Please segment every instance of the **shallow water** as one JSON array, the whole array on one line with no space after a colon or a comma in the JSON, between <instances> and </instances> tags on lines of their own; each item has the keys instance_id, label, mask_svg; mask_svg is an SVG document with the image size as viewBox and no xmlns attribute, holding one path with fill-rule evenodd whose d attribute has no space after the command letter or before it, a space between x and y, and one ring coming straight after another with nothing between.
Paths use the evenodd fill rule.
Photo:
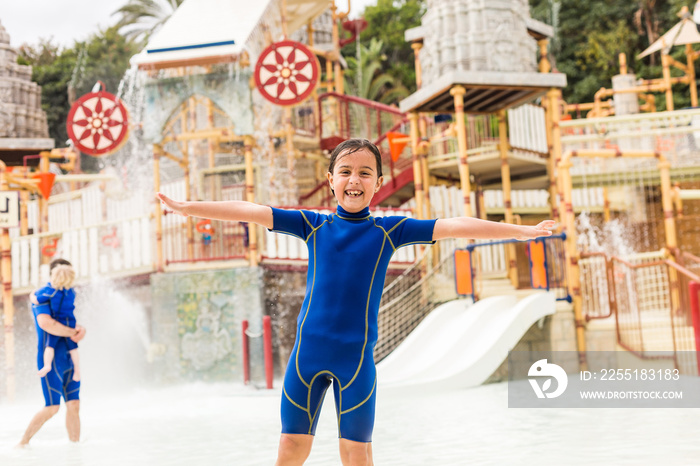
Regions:
<instances>
[{"instance_id":1,"label":"shallow water","mask_svg":"<svg viewBox=\"0 0 700 466\"><path fill-rule=\"evenodd\" d=\"M379 391L373 449L376 465L476 465L541 464L692 465L700 462L698 409L507 409L507 384L494 384L471 389L438 393L413 394ZM82 401L82 442L72 445L67 439L64 426L64 408L44 426L27 449L13 449L33 414L41 407L40 400L0 406L0 465L22 466L51 464L56 466L165 465L272 465L275 459L279 432L279 390L266 391L232 384L193 384L182 386L131 392L120 399L86 393ZM332 398L329 393L322 412L314 445L307 465L338 465L337 434Z\"/></svg>"}]
</instances>

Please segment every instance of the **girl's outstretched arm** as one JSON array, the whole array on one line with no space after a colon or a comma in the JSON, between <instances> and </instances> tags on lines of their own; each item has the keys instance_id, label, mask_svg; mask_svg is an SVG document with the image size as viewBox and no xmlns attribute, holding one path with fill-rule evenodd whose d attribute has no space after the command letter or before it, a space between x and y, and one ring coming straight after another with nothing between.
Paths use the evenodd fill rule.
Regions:
<instances>
[{"instance_id":1,"label":"girl's outstretched arm","mask_svg":"<svg viewBox=\"0 0 700 466\"><path fill-rule=\"evenodd\" d=\"M438 219L435 225L433 235L433 240L437 240L449 238L486 239L507 239L528 240L543 236L549 236L553 233L549 230L554 227L555 223L553 220L546 220L534 226L517 225L490 221L469 217L458 217L446 219Z\"/></svg>"},{"instance_id":2,"label":"girl's outstretched arm","mask_svg":"<svg viewBox=\"0 0 700 466\"><path fill-rule=\"evenodd\" d=\"M181 215L205 218L217 220L246 222L255 223L269 229L273 228L273 216L271 207L244 201L176 201L168 197L162 193L157 193L156 197L170 210Z\"/></svg>"}]
</instances>

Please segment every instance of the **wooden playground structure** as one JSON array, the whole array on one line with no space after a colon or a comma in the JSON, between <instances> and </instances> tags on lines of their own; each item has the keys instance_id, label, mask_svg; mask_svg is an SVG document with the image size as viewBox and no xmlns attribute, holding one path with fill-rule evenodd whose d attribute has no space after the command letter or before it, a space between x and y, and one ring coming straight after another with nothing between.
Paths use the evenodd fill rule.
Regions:
<instances>
[{"instance_id":1,"label":"wooden playground structure","mask_svg":"<svg viewBox=\"0 0 700 466\"><path fill-rule=\"evenodd\" d=\"M694 63L698 53L686 44L686 65L662 54L663 76L621 90L601 88L592 104L564 104L561 93L567 78L551 71L546 49L550 32L545 25L530 26L527 32L539 54L536 71L490 71L484 74L461 69L427 85L422 74L424 38L419 31L406 33L414 48L418 91L395 108L349 95L344 88L340 25L348 24L348 13L320 1L293 2L282 0L259 10L263 22L251 22L244 48L201 47L196 54L156 53L134 59L147 78L156 127L143 130L152 149L153 183L127 196L113 196L109 184L123 188L130 181L119 174L86 175L76 172L75 151L41 152L37 167L0 167L0 191L19 191L19 224L2 228L2 264L6 384L7 398L14 398L14 296L23 297L45 279L47 262L58 251L73 262L83 283L96 274L119 277L238 267L258 267L294 270L305 269L306 250L293 238L280 238L253 226L168 216L144 198L157 190L181 199L240 200L328 212L334 209L325 178L329 150L346 137L366 137L380 147L387 173L372 214L432 218L438 216L475 216L512 223L536 223L547 216L559 221L564 247L552 253L541 282L530 283L529 252L516 243L473 245L469 270L476 284L469 289L476 299L488 279L506 280L511 289L557 287L570 301L581 367L585 367L589 321L634 312L632 299L626 305L599 297L594 283L607 283L609 295L639 268L653 268L667 283L665 296L654 312L667 309L672 338L664 350L695 351L700 341L696 319L700 265L697 234L678 239L700 221L700 166L687 161L699 153L694 141L700 110L673 110L673 84L688 84L693 107L697 106ZM390 321L392 304L412 322L384 338L400 342L429 310L425 303L457 297L457 291L440 288L439 279L455 280L455 251L468 245L455 241L434 246L430 257L420 247L408 248L393 258L392 267L398 277L382 309ZM648 227L658 237L637 253L660 253L650 261L583 250L578 242L576 213L589 212L602 223L621 217L643 222L625 211L624 195L638 193L638 206L659 221ZM626 94L641 98L646 114L614 115L612 103L602 99ZM54 178L68 188L58 195L40 190L50 175L49 162L60 159L64 174ZM229 108L219 94L223 83L234 88L250 112ZM642 355L649 349L624 339L629 333L649 331L641 327L620 327L619 346ZM330 42L318 43L315 21L322 12L330 17ZM316 70L316 80L302 91L287 82L310 67ZM282 57L277 70L260 78L266 54ZM605 160L629 161L630 179L620 177L618 168L605 168ZM400 301L407 289L399 280L432 294ZM656 112L652 92L664 92L667 112ZM168 49L168 25L149 47ZM587 119L563 120L564 115L588 110ZM697 361L683 362L685 371L698 374ZM682 69L683 77L671 78L670 67ZM656 166L638 165L637 159L652 159ZM602 167L589 170L584 158ZM627 75L625 60L621 56L621 75ZM296 58L306 49L314 58ZM69 212L81 211L80 219Z\"/></svg>"}]
</instances>

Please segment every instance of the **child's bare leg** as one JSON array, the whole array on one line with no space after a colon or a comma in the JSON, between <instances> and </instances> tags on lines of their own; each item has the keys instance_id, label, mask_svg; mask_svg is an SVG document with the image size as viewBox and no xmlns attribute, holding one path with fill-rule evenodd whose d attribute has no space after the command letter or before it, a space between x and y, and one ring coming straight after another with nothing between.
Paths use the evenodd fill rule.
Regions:
<instances>
[{"instance_id":1,"label":"child's bare leg","mask_svg":"<svg viewBox=\"0 0 700 466\"><path fill-rule=\"evenodd\" d=\"M81 377L80 370L80 360L79 356L78 349L75 349L75 350L68 351L70 355L74 366L72 379L77 382L78 380L79 382Z\"/></svg>"},{"instance_id":2,"label":"child's bare leg","mask_svg":"<svg viewBox=\"0 0 700 466\"><path fill-rule=\"evenodd\" d=\"M54 357L54 348L47 346L44 351L43 362L43 367L38 372L39 377L44 377L51 369L52 364Z\"/></svg>"}]
</instances>

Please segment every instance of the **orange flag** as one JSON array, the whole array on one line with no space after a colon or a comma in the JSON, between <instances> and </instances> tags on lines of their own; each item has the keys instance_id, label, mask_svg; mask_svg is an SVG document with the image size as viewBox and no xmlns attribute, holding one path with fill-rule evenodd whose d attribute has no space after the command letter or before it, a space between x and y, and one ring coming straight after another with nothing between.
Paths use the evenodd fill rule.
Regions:
<instances>
[{"instance_id":1,"label":"orange flag","mask_svg":"<svg viewBox=\"0 0 700 466\"><path fill-rule=\"evenodd\" d=\"M388 132L387 136L391 157L395 163L399 158L406 145L408 144L408 140L409 136L401 133L395 132ZM406 140L402 141L396 141L402 138Z\"/></svg>"},{"instance_id":2,"label":"orange flag","mask_svg":"<svg viewBox=\"0 0 700 466\"><path fill-rule=\"evenodd\" d=\"M56 175L53 173L38 173L33 175L32 177L40 180L38 187L41 194L44 198L48 200L51 192Z\"/></svg>"}]
</instances>

